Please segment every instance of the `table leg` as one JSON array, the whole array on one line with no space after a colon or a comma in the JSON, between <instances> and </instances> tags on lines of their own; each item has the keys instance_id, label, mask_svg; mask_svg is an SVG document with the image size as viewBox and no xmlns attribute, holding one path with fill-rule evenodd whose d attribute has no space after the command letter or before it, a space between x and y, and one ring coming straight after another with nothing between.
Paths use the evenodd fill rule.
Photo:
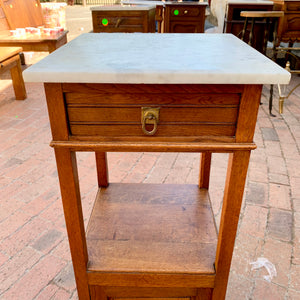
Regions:
<instances>
[{"instance_id":1,"label":"table leg","mask_svg":"<svg viewBox=\"0 0 300 300\"><path fill-rule=\"evenodd\" d=\"M101 187L106 187L109 185L108 174L107 156L106 152L95 152L96 162L97 176L98 182L98 186Z\"/></svg>"},{"instance_id":2,"label":"table leg","mask_svg":"<svg viewBox=\"0 0 300 300\"><path fill-rule=\"evenodd\" d=\"M222 210L216 256L215 264L216 274L215 286L213 292L213 300L220 300L225 299L227 285L233 251L240 212L247 172L250 156L250 151L238 151L230 153L229 157L227 173Z\"/></svg>"},{"instance_id":3,"label":"table leg","mask_svg":"<svg viewBox=\"0 0 300 300\"><path fill-rule=\"evenodd\" d=\"M68 149L61 148L59 149L55 149L55 154L58 172L65 219L73 264L74 271L79 299L90 299L86 269L88 258L86 241L80 194L79 185L78 173L76 159L76 154Z\"/></svg>"},{"instance_id":4,"label":"table leg","mask_svg":"<svg viewBox=\"0 0 300 300\"><path fill-rule=\"evenodd\" d=\"M202 154L201 152L200 162L200 166L199 183L199 187L208 189L209 187L210 172L211 166L211 155L213 155L209 152L203 152Z\"/></svg>"},{"instance_id":5,"label":"table leg","mask_svg":"<svg viewBox=\"0 0 300 300\"><path fill-rule=\"evenodd\" d=\"M12 79L13 89L14 87L15 96L17 100L22 100L26 99L27 95L26 93L25 84L23 79L21 65L19 55L16 56L15 66L13 66L10 70L11 75Z\"/></svg>"}]
</instances>

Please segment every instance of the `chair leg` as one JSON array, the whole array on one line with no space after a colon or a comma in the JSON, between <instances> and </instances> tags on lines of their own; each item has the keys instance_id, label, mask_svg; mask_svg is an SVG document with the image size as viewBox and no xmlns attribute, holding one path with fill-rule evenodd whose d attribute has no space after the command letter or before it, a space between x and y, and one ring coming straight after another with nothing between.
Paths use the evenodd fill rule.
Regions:
<instances>
[{"instance_id":1,"label":"chair leg","mask_svg":"<svg viewBox=\"0 0 300 300\"><path fill-rule=\"evenodd\" d=\"M270 91L269 104L269 113L272 117L276 117L277 116L272 113L273 99L273 83L270 87Z\"/></svg>"},{"instance_id":2,"label":"chair leg","mask_svg":"<svg viewBox=\"0 0 300 300\"><path fill-rule=\"evenodd\" d=\"M246 17L245 19L243 28L242 33L241 40L243 40L244 41L247 28L248 24L248 18Z\"/></svg>"},{"instance_id":3,"label":"chair leg","mask_svg":"<svg viewBox=\"0 0 300 300\"><path fill-rule=\"evenodd\" d=\"M251 29L250 31L248 44L251 46L253 45L253 41L252 43L254 33L255 19L256 18L252 18Z\"/></svg>"}]
</instances>

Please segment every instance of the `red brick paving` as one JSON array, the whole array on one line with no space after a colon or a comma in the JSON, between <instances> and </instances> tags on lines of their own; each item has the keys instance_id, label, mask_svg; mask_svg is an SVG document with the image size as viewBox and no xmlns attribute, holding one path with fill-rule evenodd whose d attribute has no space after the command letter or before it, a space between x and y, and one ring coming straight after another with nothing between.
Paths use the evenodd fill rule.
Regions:
<instances>
[{"instance_id":1,"label":"red brick paving","mask_svg":"<svg viewBox=\"0 0 300 300\"><path fill-rule=\"evenodd\" d=\"M12 300L17 299L77 299L64 222L53 150L48 146L51 136L42 84L26 83L28 98L24 101L15 101L9 75L5 74L0 81L0 281L0 299ZM300 88L285 101L283 115L278 114L276 100L274 106L275 118L268 116L267 99L263 95L255 135L258 150L252 151L245 195L243 203L226 299L231 300L249 299L253 300L300 299L300 146ZM179 183L197 183L199 166L199 154L155 153L108 153L110 182ZM93 154L79 152L78 159L84 218L88 219L97 185ZM211 188L211 196L215 217L218 225L221 211L221 199L227 162L227 154L213 154ZM259 257L265 257L275 264L278 274L270 283L264 280L265 270L251 271L250 263ZM294 76L290 88L300 81L300 77ZM264 89L264 95L268 95L268 85Z\"/></svg>"}]
</instances>

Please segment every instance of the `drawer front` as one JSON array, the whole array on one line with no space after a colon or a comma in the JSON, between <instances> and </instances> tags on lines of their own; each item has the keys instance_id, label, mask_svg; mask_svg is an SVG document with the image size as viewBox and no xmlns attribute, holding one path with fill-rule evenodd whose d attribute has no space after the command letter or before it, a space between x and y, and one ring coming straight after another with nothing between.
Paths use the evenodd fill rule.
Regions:
<instances>
[{"instance_id":1,"label":"drawer front","mask_svg":"<svg viewBox=\"0 0 300 300\"><path fill-rule=\"evenodd\" d=\"M143 14L136 12L132 13L129 15L123 12L117 12L114 14L101 12L97 14L93 14L93 31L96 32L143 32L144 25L144 21L147 16L143 12Z\"/></svg>"},{"instance_id":2,"label":"drawer front","mask_svg":"<svg viewBox=\"0 0 300 300\"><path fill-rule=\"evenodd\" d=\"M196 21L189 21L191 22L183 21L180 22L176 21L172 21L174 22L170 22L170 32L173 33L203 33L204 31L204 24L202 24Z\"/></svg>"},{"instance_id":3,"label":"drawer front","mask_svg":"<svg viewBox=\"0 0 300 300\"><path fill-rule=\"evenodd\" d=\"M205 11L205 7L204 10L199 7L196 7L185 5L181 7L174 7L170 8L170 18L171 20L175 20L179 18L187 18L185 17L192 18L196 18L200 16L201 14L201 12Z\"/></svg>"},{"instance_id":4,"label":"drawer front","mask_svg":"<svg viewBox=\"0 0 300 300\"><path fill-rule=\"evenodd\" d=\"M232 137L235 135L240 99L240 93L234 92L227 94L221 91L215 94L208 90L205 91L189 89L183 89L178 92L168 89L148 92L143 89L138 89L136 94L134 88L129 88L127 93L117 86L111 86L110 91L106 90L95 92L95 88L88 93L89 88L87 87L77 92L65 92L66 105L71 136L81 137L86 136L111 137L144 137L149 136L143 131L142 112L143 108L159 108L159 114L156 131L153 135L153 137L221 136ZM152 131L154 125L150 124L145 126L147 131ZM145 85L147 90L149 86Z\"/></svg>"},{"instance_id":5,"label":"drawer front","mask_svg":"<svg viewBox=\"0 0 300 300\"><path fill-rule=\"evenodd\" d=\"M289 12L296 12L300 13L300 1L295 1L295 3L286 3L286 11Z\"/></svg>"},{"instance_id":6,"label":"drawer front","mask_svg":"<svg viewBox=\"0 0 300 300\"><path fill-rule=\"evenodd\" d=\"M287 15L286 18L286 26L287 30L285 31L295 31L299 32L300 24L300 14L295 15L293 14L291 15Z\"/></svg>"}]
</instances>

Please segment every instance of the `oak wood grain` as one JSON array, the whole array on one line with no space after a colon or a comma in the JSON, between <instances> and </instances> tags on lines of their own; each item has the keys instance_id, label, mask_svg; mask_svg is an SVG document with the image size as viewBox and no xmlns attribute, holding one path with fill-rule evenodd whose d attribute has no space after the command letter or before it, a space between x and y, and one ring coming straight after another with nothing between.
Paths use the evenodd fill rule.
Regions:
<instances>
[{"instance_id":1,"label":"oak wood grain","mask_svg":"<svg viewBox=\"0 0 300 300\"><path fill-rule=\"evenodd\" d=\"M146 278L148 273L161 274L214 274L214 261L216 238L216 231L212 216L207 190L201 190L195 185L115 184L110 184L109 188L101 189L98 193L87 231L87 240L89 251L89 257L88 272L131 273L142 273L141 277Z\"/></svg>"}]
</instances>

